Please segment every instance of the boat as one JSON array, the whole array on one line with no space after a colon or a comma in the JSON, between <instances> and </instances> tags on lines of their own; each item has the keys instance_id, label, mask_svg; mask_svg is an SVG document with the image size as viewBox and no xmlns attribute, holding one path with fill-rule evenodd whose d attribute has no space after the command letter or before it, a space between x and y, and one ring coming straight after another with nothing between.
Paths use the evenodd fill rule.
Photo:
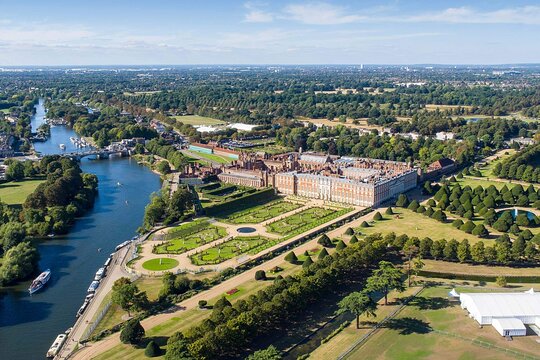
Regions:
<instances>
[{"instance_id":1,"label":"boat","mask_svg":"<svg viewBox=\"0 0 540 360\"><path fill-rule=\"evenodd\" d=\"M122 183L121 182L117 182L117 186L122 186Z\"/></svg>"},{"instance_id":2,"label":"boat","mask_svg":"<svg viewBox=\"0 0 540 360\"><path fill-rule=\"evenodd\" d=\"M51 275L51 271L52 270L48 269L47 270L43 272L35 279L33 281L31 285L28 290L30 294L32 294L36 292L42 288L49 280Z\"/></svg>"},{"instance_id":3,"label":"boat","mask_svg":"<svg viewBox=\"0 0 540 360\"><path fill-rule=\"evenodd\" d=\"M74 137L70 137L70 140L73 144L76 140Z\"/></svg>"},{"instance_id":4,"label":"boat","mask_svg":"<svg viewBox=\"0 0 540 360\"><path fill-rule=\"evenodd\" d=\"M66 149L66 145L64 144L59 144L59 147L61 150L65 150Z\"/></svg>"},{"instance_id":5,"label":"boat","mask_svg":"<svg viewBox=\"0 0 540 360\"><path fill-rule=\"evenodd\" d=\"M95 275L95 276L94 280L96 281L100 281L103 277L105 272L105 268L101 267L102 268L99 268Z\"/></svg>"},{"instance_id":6,"label":"boat","mask_svg":"<svg viewBox=\"0 0 540 360\"><path fill-rule=\"evenodd\" d=\"M67 336L66 334L59 334L54 341L47 353L47 358L52 358L56 356L59 352L62 346L66 340Z\"/></svg>"},{"instance_id":7,"label":"boat","mask_svg":"<svg viewBox=\"0 0 540 360\"><path fill-rule=\"evenodd\" d=\"M88 293L92 293L95 292L98 287L100 283L99 281L93 281L90 285L87 291Z\"/></svg>"},{"instance_id":8,"label":"boat","mask_svg":"<svg viewBox=\"0 0 540 360\"><path fill-rule=\"evenodd\" d=\"M95 295L95 293L91 293L89 294L85 297L85 301L90 302L93 298Z\"/></svg>"},{"instance_id":9,"label":"boat","mask_svg":"<svg viewBox=\"0 0 540 360\"><path fill-rule=\"evenodd\" d=\"M56 237L55 236L55 234L53 233L46 235L50 238Z\"/></svg>"},{"instance_id":10,"label":"boat","mask_svg":"<svg viewBox=\"0 0 540 360\"><path fill-rule=\"evenodd\" d=\"M85 300L81 307L79 309L76 315L76 318L80 317L84 312L86 309L89 303L89 301Z\"/></svg>"}]
</instances>

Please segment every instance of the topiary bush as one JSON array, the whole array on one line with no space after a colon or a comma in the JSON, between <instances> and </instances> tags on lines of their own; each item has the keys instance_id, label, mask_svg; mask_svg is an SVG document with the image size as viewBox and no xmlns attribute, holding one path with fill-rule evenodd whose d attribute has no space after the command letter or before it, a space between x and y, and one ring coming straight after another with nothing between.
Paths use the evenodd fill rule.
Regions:
<instances>
[{"instance_id":1,"label":"topiary bush","mask_svg":"<svg viewBox=\"0 0 540 360\"><path fill-rule=\"evenodd\" d=\"M153 341L150 341L147 345L144 352L145 356L150 357L155 357L160 355L161 354L161 350L159 346Z\"/></svg>"},{"instance_id":2,"label":"topiary bush","mask_svg":"<svg viewBox=\"0 0 540 360\"><path fill-rule=\"evenodd\" d=\"M385 214L389 215L393 215L394 213L392 207L388 207L385 212Z\"/></svg>"},{"instance_id":3,"label":"topiary bush","mask_svg":"<svg viewBox=\"0 0 540 360\"><path fill-rule=\"evenodd\" d=\"M381 212L376 212L373 217L373 220L378 221L382 220L383 218L381 214L379 213Z\"/></svg>"},{"instance_id":4,"label":"topiary bush","mask_svg":"<svg viewBox=\"0 0 540 360\"><path fill-rule=\"evenodd\" d=\"M125 344L136 344L140 342L145 335L145 331L138 319L134 318L126 322L124 327L121 332L120 337L121 342Z\"/></svg>"},{"instance_id":5,"label":"topiary bush","mask_svg":"<svg viewBox=\"0 0 540 360\"><path fill-rule=\"evenodd\" d=\"M346 248L346 244L341 240L337 243L336 247L336 251L337 249L338 251L343 249Z\"/></svg>"},{"instance_id":6,"label":"topiary bush","mask_svg":"<svg viewBox=\"0 0 540 360\"><path fill-rule=\"evenodd\" d=\"M285 256L285 260L289 262L289 263L296 264L298 261L298 259L294 252L295 251L292 251Z\"/></svg>"},{"instance_id":7,"label":"topiary bush","mask_svg":"<svg viewBox=\"0 0 540 360\"><path fill-rule=\"evenodd\" d=\"M265 280L267 279L266 274L264 270L257 270L255 274L255 280L259 281L261 280Z\"/></svg>"}]
</instances>

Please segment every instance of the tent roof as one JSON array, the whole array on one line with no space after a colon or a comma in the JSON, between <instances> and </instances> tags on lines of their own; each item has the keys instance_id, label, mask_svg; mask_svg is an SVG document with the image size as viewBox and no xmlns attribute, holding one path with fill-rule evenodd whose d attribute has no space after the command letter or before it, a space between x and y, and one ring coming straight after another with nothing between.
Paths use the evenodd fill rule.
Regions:
<instances>
[{"instance_id":1,"label":"tent roof","mask_svg":"<svg viewBox=\"0 0 540 360\"><path fill-rule=\"evenodd\" d=\"M480 316L501 317L538 316L540 316L540 293L520 292L518 293L460 293L460 300L470 312Z\"/></svg>"},{"instance_id":2,"label":"tent roof","mask_svg":"<svg viewBox=\"0 0 540 360\"><path fill-rule=\"evenodd\" d=\"M498 322L500 325L502 329L511 330L522 330L526 329L522 321L516 318L495 318L497 319L493 319L492 323L494 324Z\"/></svg>"}]
</instances>

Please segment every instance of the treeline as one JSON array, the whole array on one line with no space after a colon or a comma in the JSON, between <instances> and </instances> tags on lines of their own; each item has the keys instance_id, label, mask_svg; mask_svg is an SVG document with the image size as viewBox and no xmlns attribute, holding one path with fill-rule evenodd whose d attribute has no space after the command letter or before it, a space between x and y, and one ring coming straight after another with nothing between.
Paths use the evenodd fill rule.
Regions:
<instances>
[{"instance_id":1,"label":"treeline","mask_svg":"<svg viewBox=\"0 0 540 360\"><path fill-rule=\"evenodd\" d=\"M34 246L27 240L31 237L44 237L48 234L53 233L61 234L66 233L70 225L72 225L76 217L81 215L88 209L92 207L97 190L97 177L92 174L82 174L77 163L69 159L56 156L46 156L40 162L10 160L6 173L14 180L20 180L25 177L46 177L45 181L36 188L27 198L21 209L0 204L0 237L1 253L3 257L0 269L0 285L7 285L31 275L36 269L39 256Z\"/></svg>"},{"instance_id":2,"label":"treeline","mask_svg":"<svg viewBox=\"0 0 540 360\"><path fill-rule=\"evenodd\" d=\"M151 153L159 156L167 160L177 169L181 168L189 163L188 158L179 151L174 147L162 139L153 139L145 145L146 149Z\"/></svg>"},{"instance_id":3,"label":"treeline","mask_svg":"<svg viewBox=\"0 0 540 360\"><path fill-rule=\"evenodd\" d=\"M492 171L493 175L503 178L518 180L529 182L540 183L540 144L538 144L529 146L504 160L496 163Z\"/></svg>"},{"instance_id":4,"label":"treeline","mask_svg":"<svg viewBox=\"0 0 540 360\"><path fill-rule=\"evenodd\" d=\"M193 206L193 201L192 194L186 186L179 186L170 198L168 192L160 193L153 193L150 199L150 203L146 206L143 221L143 225L137 230L141 233L148 231L153 227L159 223L163 223L164 225L168 225L178 221L183 217L185 213L191 210Z\"/></svg>"},{"instance_id":5,"label":"treeline","mask_svg":"<svg viewBox=\"0 0 540 360\"><path fill-rule=\"evenodd\" d=\"M197 326L190 328L185 334L177 333L168 340L166 359L228 359L239 358L250 349L254 341L262 336L282 331L309 306L317 301L321 296L338 287L350 278L368 274L368 267L379 261L387 251L385 244L381 241L362 241L337 252L334 256L327 256L305 268L301 273L277 278L273 284L246 299L239 300L233 305L223 297L215 303L210 317Z\"/></svg>"}]
</instances>

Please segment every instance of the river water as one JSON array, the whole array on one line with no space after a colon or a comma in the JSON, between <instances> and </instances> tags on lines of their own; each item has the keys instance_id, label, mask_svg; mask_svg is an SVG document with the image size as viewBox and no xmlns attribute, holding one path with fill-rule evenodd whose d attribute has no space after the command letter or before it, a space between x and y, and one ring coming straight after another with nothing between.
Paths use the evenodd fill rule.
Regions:
<instances>
[{"instance_id":1,"label":"river water","mask_svg":"<svg viewBox=\"0 0 540 360\"><path fill-rule=\"evenodd\" d=\"M27 290L30 281L0 291L0 359L43 359L47 350L57 335L74 324L76 312L82 303L96 271L102 265L118 243L131 238L142 221L145 206L148 202L150 194L160 188L160 178L146 168L129 159L90 160L84 158L80 164L84 172L97 174L99 181L99 193L93 209L77 221L67 236L45 240L38 245L41 258L39 265L40 270L52 269L52 277L45 289L29 297ZM64 143L68 152L77 150L68 139L77 135L71 128L61 127L51 127L51 136L47 142L35 143L36 150L44 154L62 153L58 145ZM42 122L45 113L42 100L36 107L37 113L31 120L34 131Z\"/></svg>"}]
</instances>

